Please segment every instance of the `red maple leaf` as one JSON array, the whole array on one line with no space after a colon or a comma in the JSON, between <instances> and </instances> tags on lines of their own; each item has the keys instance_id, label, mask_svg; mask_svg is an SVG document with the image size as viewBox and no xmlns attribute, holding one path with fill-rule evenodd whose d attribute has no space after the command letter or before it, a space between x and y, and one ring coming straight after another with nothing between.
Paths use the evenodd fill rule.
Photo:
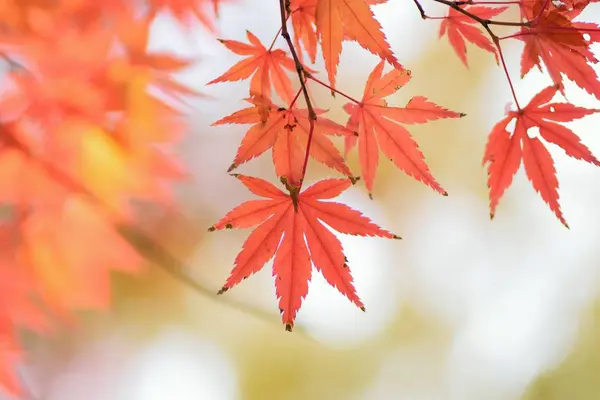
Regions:
<instances>
[{"instance_id":1,"label":"red maple leaf","mask_svg":"<svg viewBox=\"0 0 600 400\"><path fill-rule=\"evenodd\" d=\"M264 104L258 103L258 105L240 110L212 124L219 125L227 123L245 124L250 123L254 124L247 133L241 143L229 172L246 162L272 148L274 165L278 177L285 177L290 184L299 186L301 182L306 151L310 128L308 112L302 109L291 109L279 108L271 104L265 117L260 113L264 111ZM339 151L327 136L332 135L355 135L352 131L322 116L325 110L316 110L317 115L311 140L310 155L316 160L350 177L351 173Z\"/></svg>"},{"instance_id":2,"label":"red maple leaf","mask_svg":"<svg viewBox=\"0 0 600 400\"><path fill-rule=\"evenodd\" d=\"M590 3L598 2L598 0L564 0L554 2L546 0L519 0L519 6L521 13L522 20L530 21L535 19L540 13L541 8L545 6L544 11L552 10L557 11L566 16L572 19L579 15Z\"/></svg>"},{"instance_id":3,"label":"red maple leaf","mask_svg":"<svg viewBox=\"0 0 600 400\"><path fill-rule=\"evenodd\" d=\"M580 28L593 28L598 29L597 25L589 23L576 23L571 21L583 9L558 8L551 4L540 14L543 3L538 1L532 9L532 14L540 17L532 21L532 26L525 26L521 28L521 33L517 38L525 43L521 61L521 77L525 76L535 65L541 70L543 64L555 85L559 85L559 89L563 91L563 75L588 92L600 99L600 83L596 78L596 73L589 63L596 64L598 60L590 49L590 45L599 38L597 34L590 35L590 41L584 38L585 31Z\"/></svg>"},{"instance_id":4,"label":"red maple leaf","mask_svg":"<svg viewBox=\"0 0 600 400\"><path fill-rule=\"evenodd\" d=\"M549 103L558 91L556 86L546 88L532 98L528 105L520 111L509 111L508 116L495 125L489 137L483 161L488 164L488 182L490 202L490 214L493 219L498 203L505 190L511 185L514 176L523 160L526 173L534 188L541 196L562 223L568 227L559 206L558 183L553 160L540 138L529 136L528 129L538 127L541 138L562 148L568 156L600 166L600 162L570 129L557 122L569 122L599 111L575 106L568 103ZM515 118L515 126L513 135L507 129L507 125Z\"/></svg>"},{"instance_id":5,"label":"red maple leaf","mask_svg":"<svg viewBox=\"0 0 600 400\"><path fill-rule=\"evenodd\" d=\"M273 272L280 311L287 330L291 331L298 311L307 293L312 271L311 263L322 273L327 282L364 310L364 305L356 293L351 274L340 241L324 224L341 233L363 236L375 236L400 239L399 237L377 226L359 212L342 203L321 201L336 197L353 184L350 179L326 179L318 182L301 192L295 187L287 186L287 194L265 180L241 175L235 175L251 192L266 199L248 201L233 209L208 230L210 231L235 228L247 228L259 225L246 240L235 260L235 266L219 293L223 293L249 276L257 272L274 256Z\"/></svg>"},{"instance_id":6,"label":"red maple leaf","mask_svg":"<svg viewBox=\"0 0 600 400\"><path fill-rule=\"evenodd\" d=\"M407 174L431 187L442 194L447 194L432 175L417 144L412 137L407 129L400 124L422 123L442 118L455 118L465 116L459 113L448 110L429 101L425 97L419 96L413 97L405 107L389 107L384 98L394 93L408 82L411 77L410 71L402 69L395 69L382 76L384 64L382 60L370 74L365 88L362 100L358 104L348 103L343 107L350 116L347 127L358 132L358 138L351 136L346 138L346 152L358 142L359 156L362 172L368 191L372 192L376 172L379 162L379 148L399 168Z\"/></svg>"},{"instance_id":7,"label":"red maple leaf","mask_svg":"<svg viewBox=\"0 0 600 400\"><path fill-rule=\"evenodd\" d=\"M439 33L440 38L446 34L451 45L458 56L467 68L468 67L467 56L467 49L465 40L475 45L484 50L493 53L498 61L498 57L496 48L491 42L488 37L482 33L479 23L470 17L450 7L448 15L441 23ZM505 11L509 7L503 7L495 8L479 6L464 7L468 12L485 20L489 20Z\"/></svg>"},{"instance_id":8,"label":"red maple leaf","mask_svg":"<svg viewBox=\"0 0 600 400\"><path fill-rule=\"evenodd\" d=\"M294 95L291 82L284 69L295 71L295 64L293 59L287 55L286 51L279 49L267 49L256 36L247 30L247 37L250 43L248 44L232 40L220 40L227 48L236 54L250 57L239 62L234 65L222 75L207 84L212 84L220 82L229 82L243 80L252 77L250 85L250 94L259 95L267 99L271 99L271 82L279 96L285 101L290 103Z\"/></svg>"}]
</instances>

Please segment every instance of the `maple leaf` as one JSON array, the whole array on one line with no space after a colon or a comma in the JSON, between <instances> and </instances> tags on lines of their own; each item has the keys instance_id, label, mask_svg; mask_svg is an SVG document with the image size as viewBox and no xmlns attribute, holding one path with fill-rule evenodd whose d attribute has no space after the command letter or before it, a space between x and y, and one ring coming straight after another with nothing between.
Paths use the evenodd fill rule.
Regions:
<instances>
[{"instance_id":1,"label":"maple leaf","mask_svg":"<svg viewBox=\"0 0 600 400\"><path fill-rule=\"evenodd\" d=\"M521 35L516 37L525 43L525 45L521 59L521 76L524 77L535 65L541 70L543 64L555 85L559 85L559 89L563 92L563 75L589 93L600 99L600 83L596 78L596 73L589 63L596 64L598 60L589 47L593 42L584 38L584 32L577 28L599 28L595 24L583 23L573 23L572 19L580 12L565 12L555 6L546 8L532 24L521 28ZM543 4L538 1L533 9L533 14L537 16ZM593 39L598 40L598 35L589 36Z\"/></svg>"},{"instance_id":2,"label":"maple leaf","mask_svg":"<svg viewBox=\"0 0 600 400\"><path fill-rule=\"evenodd\" d=\"M396 68L403 69L393 53L382 30L380 23L376 20L370 6L374 4L381 4L381 0L376 2L363 0L318 0L315 12L316 27L321 43L321 47L330 84L334 89L340 55L342 50L342 42L345 36L355 41L367 50L385 60Z\"/></svg>"},{"instance_id":3,"label":"maple leaf","mask_svg":"<svg viewBox=\"0 0 600 400\"><path fill-rule=\"evenodd\" d=\"M291 20L294 31L294 44L297 49L301 49L301 43L302 43L313 65L316 59L317 46L318 42L318 34L316 28L316 8L318 0L290 0ZM388 0L367 0L368 5L384 4ZM344 40L354 40L350 33L344 32ZM298 51L299 58L302 59L303 55L301 51Z\"/></svg>"},{"instance_id":4,"label":"maple leaf","mask_svg":"<svg viewBox=\"0 0 600 400\"><path fill-rule=\"evenodd\" d=\"M317 0L291 0L290 3L292 28L294 29L294 44L297 49L302 49L301 42L312 63L314 64L316 59L318 38L315 25L315 15ZM298 56L302 59L302 52L298 50Z\"/></svg>"},{"instance_id":5,"label":"maple leaf","mask_svg":"<svg viewBox=\"0 0 600 400\"><path fill-rule=\"evenodd\" d=\"M345 111L350 115L347 126L351 130L358 132L358 137L346 137L346 152L358 143L359 158L362 172L369 194L372 192L376 172L379 162L379 148L400 169L410 176L424 183L440 193L446 195L446 191L442 188L432 175L417 144L412 137L407 129L400 124L422 123L442 118L457 118L465 115L448 110L433 103L421 96L413 97L405 107L389 107L384 98L394 93L406 84L411 78L410 71L402 69L394 69L382 76L384 65L382 60L374 69L369 76L364 91L362 100L357 104L349 103L344 106Z\"/></svg>"},{"instance_id":6,"label":"maple leaf","mask_svg":"<svg viewBox=\"0 0 600 400\"><path fill-rule=\"evenodd\" d=\"M179 21L185 24L189 24L190 20L190 17L198 21L213 33L215 29L212 18L207 17L205 9L212 2L213 12L217 15L220 0L148 0L150 18L154 19L157 13L165 10L169 12Z\"/></svg>"},{"instance_id":7,"label":"maple leaf","mask_svg":"<svg viewBox=\"0 0 600 400\"><path fill-rule=\"evenodd\" d=\"M464 65L468 67L467 56L467 50L465 40L472 43L482 49L494 54L498 63L498 57L496 48L491 42L488 37L481 32L480 24L469 16L463 14L450 7L447 17L441 21L439 33L440 38L446 35L455 52L462 61ZM503 7L495 8L480 6L473 6L469 7L463 7L468 12L485 20L489 20L505 11L509 7Z\"/></svg>"},{"instance_id":8,"label":"maple leaf","mask_svg":"<svg viewBox=\"0 0 600 400\"><path fill-rule=\"evenodd\" d=\"M131 273L139 272L141 259L137 253L114 229L111 216L96 209L82 198L74 195L54 210L49 206L42 212L33 213L23 224L22 229L24 244L22 251L39 283L41 295L48 305L55 307L57 311L90 308L106 310L110 303L110 270L118 270ZM101 248L95 245L102 242Z\"/></svg>"},{"instance_id":9,"label":"maple leaf","mask_svg":"<svg viewBox=\"0 0 600 400\"><path fill-rule=\"evenodd\" d=\"M271 98L271 81L278 95L285 101L289 103L293 97L293 91L291 82L284 69L291 71L295 71L295 64L293 59L287 55L286 51L279 49L268 49L262 44L258 38L249 31L246 31L250 44L232 40L220 40L227 48L236 54L250 57L239 62L234 65L222 75L208 83L209 85L220 82L229 82L243 80L252 77L250 85L250 93L269 99Z\"/></svg>"},{"instance_id":10,"label":"maple leaf","mask_svg":"<svg viewBox=\"0 0 600 400\"><path fill-rule=\"evenodd\" d=\"M246 162L260 155L269 149L273 148L273 160L278 177L285 177L291 184L299 186L302 179L303 167L310 129L310 124L307 110L279 108L272 104L268 107L268 116L261 115L263 105L259 104L236 112L213 123L213 125L230 124L254 124L244 137L231 166L229 172ZM326 135L354 135L354 132L322 116L327 111L316 109L317 117L314 126L310 149L310 156L316 160L336 170L349 177L353 176L339 151Z\"/></svg>"},{"instance_id":11,"label":"maple leaf","mask_svg":"<svg viewBox=\"0 0 600 400\"><path fill-rule=\"evenodd\" d=\"M490 215L493 219L499 201L505 190L511 185L513 178L523 161L526 173L533 186L561 222L568 227L559 206L558 182L553 160L540 138L530 136L527 131L534 127L539 128L539 136L547 142L554 144L564 150L568 156L600 166L600 162L570 129L557 122L569 122L599 111L595 109L588 109L567 103L549 103L559 90L555 85L546 88L532 98L528 105L520 111L510 111L507 117L496 124L489 135L483 162L488 164L488 182L490 202ZM515 126L513 135L507 130L507 126L514 118Z\"/></svg>"},{"instance_id":12,"label":"maple leaf","mask_svg":"<svg viewBox=\"0 0 600 400\"><path fill-rule=\"evenodd\" d=\"M519 7L521 12L522 20L534 20L540 13L541 8L545 5L544 11L555 10L572 19L579 15L590 3L598 2L598 0L565 0L557 1L535 0L519 0Z\"/></svg>"},{"instance_id":13,"label":"maple leaf","mask_svg":"<svg viewBox=\"0 0 600 400\"><path fill-rule=\"evenodd\" d=\"M324 224L341 233L363 236L375 236L400 239L396 235L377 226L359 212L342 203L321 201L336 197L352 185L350 179L325 179L314 184L301 192L297 187L286 186L289 193L285 193L267 181L257 178L240 175L235 175L251 192L266 199L248 201L233 209L209 229L209 231L258 226L247 238L235 260L235 266L219 293L223 293L259 270L274 256L273 274L276 278L275 285L283 322L287 330L291 331L298 311L307 293L313 265L323 275L327 282L364 311L364 305L356 293L351 274L340 241Z\"/></svg>"},{"instance_id":14,"label":"maple leaf","mask_svg":"<svg viewBox=\"0 0 600 400\"><path fill-rule=\"evenodd\" d=\"M148 75L151 85L161 90L164 94L178 99L182 96L198 96L202 94L176 81L171 74L182 71L192 65L192 60L182 58L166 52L148 52L150 32L153 20L148 18L136 19L131 13L121 13L116 18L118 36L126 51L125 55L111 60L107 70L109 78L114 82L123 84L123 86L138 75Z\"/></svg>"}]
</instances>

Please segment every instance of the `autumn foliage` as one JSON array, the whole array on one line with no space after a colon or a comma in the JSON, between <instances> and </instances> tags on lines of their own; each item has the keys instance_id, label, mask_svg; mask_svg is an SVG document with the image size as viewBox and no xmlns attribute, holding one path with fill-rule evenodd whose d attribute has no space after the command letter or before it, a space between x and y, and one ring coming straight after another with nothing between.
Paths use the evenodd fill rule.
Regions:
<instances>
[{"instance_id":1,"label":"autumn foliage","mask_svg":"<svg viewBox=\"0 0 600 400\"><path fill-rule=\"evenodd\" d=\"M6 67L0 99L0 199L3 213L0 264L0 383L7 393L18 395L20 387L17 371L24 355L19 342L20 329L48 332L58 320L72 319L78 309L106 309L110 304L110 273L114 270L135 273L141 269L141 255L117 227L136 224L134 201L170 202L169 182L185 177L185 171L169 154L185 130L179 101L200 94L176 81L172 75L196 61L148 51L149 31L158 13L170 13L186 27L197 23L214 32L219 10L219 0L146 0L145 5L129 0L88 1L84 0L0 0L0 51ZM446 197L447 191L435 177L408 128L434 120L464 118L467 114L446 108L424 95L415 96L405 104L388 104L386 98L409 84L413 73L397 58L373 12L379 4L397 0L271 0L281 15L281 29L266 43L249 31L245 38L217 39L240 59L226 71L218 72L209 85L245 80L249 91L243 108L213 123L247 125L246 133L228 170L259 199L249 200L228 213L208 230L254 227L234 261L234 268L219 293L225 292L273 260L273 276L283 324L290 331L309 287L313 266L333 286L361 309L365 308L353 285L350 264L335 233L400 239L334 198L353 185L363 185L371 196L381 156L388 159L401 171ZM436 27L467 68L470 45L490 53L505 73L514 106L491 130L482 162L487 166L491 217L522 163L530 183L562 223L568 226L559 204L557 172L548 148L556 145L570 156L599 166L600 162L565 123L600 111L571 104L565 97L565 82L571 82L600 100L600 84L593 66L599 62L590 47L600 39L600 26L577 18L593 0L450 1L446 0L401 1L404 12L415 12ZM336 81L343 42L354 41L379 62L366 78L362 98L354 99ZM502 48L507 41L522 42L521 78L537 67L547 75L547 84L527 103L516 94L507 64ZM235 169L270 150L274 169L282 184L278 187L262 179L234 173ZM326 87L333 95L345 98L346 121L332 121L311 95L313 86ZM303 179L312 159L330 168L332 176L309 185ZM357 150L361 170L353 172L345 162L346 154ZM427 7L435 2L447 7L445 15L429 15ZM335 146L334 136L343 137L344 149ZM520 19L502 19L511 9Z\"/></svg>"}]
</instances>

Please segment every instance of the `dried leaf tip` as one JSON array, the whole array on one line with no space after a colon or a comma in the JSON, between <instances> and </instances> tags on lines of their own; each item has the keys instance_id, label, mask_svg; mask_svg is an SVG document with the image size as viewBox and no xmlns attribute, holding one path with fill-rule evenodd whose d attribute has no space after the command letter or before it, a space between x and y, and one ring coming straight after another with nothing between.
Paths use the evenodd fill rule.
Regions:
<instances>
[{"instance_id":1,"label":"dried leaf tip","mask_svg":"<svg viewBox=\"0 0 600 400\"><path fill-rule=\"evenodd\" d=\"M217 293L217 295L221 295L227 291L228 291L229 288L225 287L222 287Z\"/></svg>"},{"instance_id":2,"label":"dried leaf tip","mask_svg":"<svg viewBox=\"0 0 600 400\"><path fill-rule=\"evenodd\" d=\"M490 220L493 220L495 215L494 213L490 213Z\"/></svg>"},{"instance_id":3,"label":"dried leaf tip","mask_svg":"<svg viewBox=\"0 0 600 400\"><path fill-rule=\"evenodd\" d=\"M465 113L461 113L463 112L459 113L459 118L461 118L467 116L467 114Z\"/></svg>"},{"instance_id":4,"label":"dried leaf tip","mask_svg":"<svg viewBox=\"0 0 600 400\"><path fill-rule=\"evenodd\" d=\"M237 164L233 163L232 163L230 167L228 168L227 172L229 173L235 169L237 168Z\"/></svg>"},{"instance_id":5,"label":"dried leaf tip","mask_svg":"<svg viewBox=\"0 0 600 400\"><path fill-rule=\"evenodd\" d=\"M361 311L366 312L366 308L363 306L361 306L360 309Z\"/></svg>"},{"instance_id":6,"label":"dried leaf tip","mask_svg":"<svg viewBox=\"0 0 600 400\"><path fill-rule=\"evenodd\" d=\"M373 201L373 197L372 193L368 193L368 195L371 201L372 199Z\"/></svg>"},{"instance_id":7,"label":"dried leaf tip","mask_svg":"<svg viewBox=\"0 0 600 400\"><path fill-rule=\"evenodd\" d=\"M399 236L394 234L392 237L394 239L398 240L402 240L402 237Z\"/></svg>"},{"instance_id":8,"label":"dried leaf tip","mask_svg":"<svg viewBox=\"0 0 600 400\"><path fill-rule=\"evenodd\" d=\"M442 196L447 197L448 196L448 192L446 191L445 190L442 194Z\"/></svg>"},{"instance_id":9,"label":"dried leaf tip","mask_svg":"<svg viewBox=\"0 0 600 400\"><path fill-rule=\"evenodd\" d=\"M212 226L208 228L208 232L214 232L216 229L216 227L214 226Z\"/></svg>"},{"instance_id":10,"label":"dried leaf tip","mask_svg":"<svg viewBox=\"0 0 600 400\"><path fill-rule=\"evenodd\" d=\"M353 177L355 176L351 176L347 177L349 178L353 186L354 185L360 180L360 177L359 176Z\"/></svg>"},{"instance_id":11,"label":"dried leaf tip","mask_svg":"<svg viewBox=\"0 0 600 400\"><path fill-rule=\"evenodd\" d=\"M288 332L292 332L292 328L293 328L292 324L288 323L286 323L285 326L285 330Z\"/></svg>"},{"instance_id":12,"label":"dried leaf tip","mask_svg":"<svg viewBox=\"0 0 600 400\"><path fill-rule=\"evenodd\" d=\"M215 39L217 40L221 43L224 43L226 41L223 39L219 38Z\"/></svg>"}]
</instances>

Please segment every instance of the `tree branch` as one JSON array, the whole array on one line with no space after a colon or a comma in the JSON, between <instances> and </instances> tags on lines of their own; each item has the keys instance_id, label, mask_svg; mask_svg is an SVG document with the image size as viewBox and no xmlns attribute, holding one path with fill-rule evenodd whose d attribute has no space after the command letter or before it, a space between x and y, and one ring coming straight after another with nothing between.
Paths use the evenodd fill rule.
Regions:
<instances>
[{"instance_id":1,"label":"tree branch","mask_svg":"<svg viewBox=\"0 0 600 400\"><path fill-rule=\"evenodd\" d=\"M287 14L291 13L289 0L279 0L281 21L281 35L286 41L295 64L301 87L302 92L307 106L309 117L309 132L307 141L306 150L302 172L302 177L300 183L300 187L302 186L307 168L312 140L314 131L314 127L317 116L311 101L306 84L306 81L310 76L303 66L300 60L287 28Z\"/></svg>"}]
</instances>

